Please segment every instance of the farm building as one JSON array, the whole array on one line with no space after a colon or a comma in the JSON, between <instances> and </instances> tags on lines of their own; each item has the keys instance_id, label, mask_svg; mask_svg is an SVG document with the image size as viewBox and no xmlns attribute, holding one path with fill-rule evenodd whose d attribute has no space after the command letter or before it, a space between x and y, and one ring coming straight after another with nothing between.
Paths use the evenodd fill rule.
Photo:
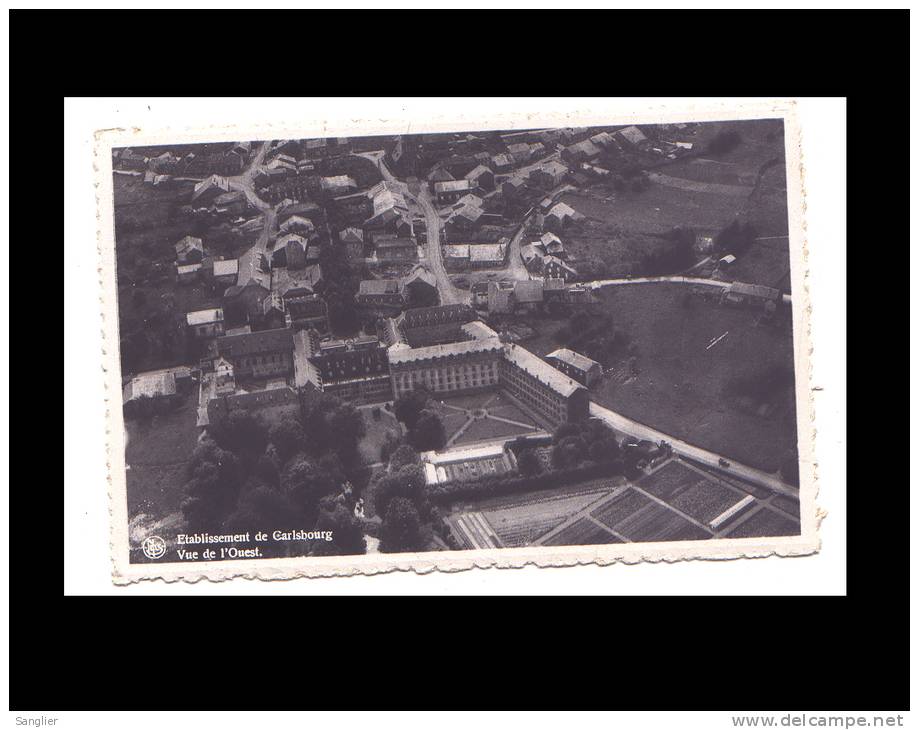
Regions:
<instances>
[{"instance_id":1,"label":"farm building","mask_svg":"<svg viewBox=\"0 0 919 730\"><path fill-rule=\"evenodd\" d=\"M192 205L197 208L206 207L210 206L215 200L219 196L230 191L229 182L226 178L216 174L208 177L195 185L192 194Z\"/></svg>"},{"instance_id":2,"label":"farm building","mask_svg":"<svg viewBox=\"0 0 919 730\"><path fill-rule=\"evenodd\" d=\"M195 264L180 265L176 264L177 278L178 283L183 285L193 283L199 279L202 271L202 263L193 263Z\"/></svg>"},{"instance_id":3,"label":"farm building","mask_svg":"<svg viewBox=\"0 0 919 730\"><path fill-rule=\"evenodd\" d=\"M615 134L624 142L631 147L640 148L647 147L650 143L648 139L640 129L634 125L618 130Z\"/></svg>"},{"instance_id":4,"label":"farm building","mask_svg":"<svg viewBox=\"0 0 919 730\"><path fill-rule=\"evenodd\" d=\"M774 312L783 295L779 290L762 285L734 282L722 293L721 302L734 305L747 306L763 309L767 312Z\"/></svg>"},{"instance_id":5,"label":"farm building","mask_svg":"<svg viewBox=\"0 0 919 730\"><path fill-rule=\"evenodd\" d=\"M126 384L123 390L123 407L126 415L130 416L136 410L141 399L150 399L162 404L172 404L180 399L177 387L176 372L172 369L139 373ZM188 367L183 369L188 372Z\"/></svg>"},{"instance_id":6,"label":"farm building","mask_svg":"<svg viewBox=\"0 0 919 730\"><path fill-rule=\"evenodd\" d=\"M418 258L418 246L415 238L411 237L387 237L383 238L374 237L374 245L377 258L381 261L416 261Z\"/></svg>"},{"instance_id":7,"label":"farm building","mask_svg":"<svg viewBox=\"0 0 919 730\"><path fill-rule=\"evenodd\" d=\"M216 283L225 286L230 286L235 282L238 276L238 263L237 259L228 259L226 260L215 260L213 263L213 278Z\"/></svg>"},{"instance_id":8,"label":"farm building","mask_svg":"<svg viewBox=\"0 0 919 730\"><path fill-rule=\"evenodd\" d=\"M546 229L554 232L558 234L571 222L582 219L583 215L577 213L575 210L565 203L559 202L554 205L545 216L544 224Z\"/></svg>"},{"instance_id":9,"label":"farm building","mask_svg":"<svg viewBox=\"0 0 919 730\"><path fill-rule=\"evenodd\" d=\"M399 279L374 279L370 280L362 280L355 298L357 305L380 313L391 314L396 310L401 309L405 302Z\"/></svg>"},{"instance_id":10,"label":"farm building","mask_svg":"<svg viewBox=\"0 0 919 730\"><path fill-rule=\"evenodd\" d=\"M507 281L496 282L490 281L487 284L487 307L489 312L507 314L514 312L514 283Z\"/></svg>"},{"instance_id":11,"label":"farm building","mask_svg":"<svg viewBox=\"0 0 919 730\"><path fill-rule=\"evenodd\" d=\"M452 204L465 195L472 192L473 184L470 180L462 179L435 183L434 188L435 194L438 204Z\"/></svg>"},{"instance_id":12,"label":"farm building","mask_svg":"<svg viewBox=\"0 0 919 730\"><path fill-rule=\"evenodd\" d=\"M188 235L184 237L178 242L174 246L176 253L176 260L179 265L184 265L200 263L204 256L204 248L202 239Z\"/></svg>"},{"instance_id":13,"label":"farm building","mask_svg":"<svg viewBox=\"0 0 919 730\"><path fill-rule=\"evenodd\" d=\"M569 165L574 165L583 162L592 160L601 154L602 150L587 139L567 147L562 150L561 157Z\"/></svg>"},{"instance_id":14,"label":"farm building","mask_svg":"<svg viewBox=\"0 0 919 730\"><path fill-rule=\"evenodd\" d=\"M454 239L460 237L467 232L474 230L478 227L483 213L482 209L476 206L470 204L466 204L451 214L444 224L444 230L448 239Z\"/></svg>"},{"instance_id":15,"label":"farm building","mask_svg":"<svg viewBox=\"0 0 919 730\"><path fill-rule=\"evenodd\" d=\"M494 174L490 168L482 164L479 164L465 176L478 190L485 192L489 192L494 189L495 185L494 180Z\"/></svg>"},{"instance_id":16,"label":"farm building","mask_svg":"<svg viewBox=\"0 0 919 730\"><path fill-rule=\"evenodd\" d=\"M566 348L562 348L546 355L546 360L556 368L583 385L589 387L598 381L603 376L603 368L599 363L581 354Z\"/></svg>"},{"instance_id":17,"label":"farm building","mask_svg":"<svg viewBox=\"0 0 919 730\"><path fill-rule=\"evenodd\" d=\"M213 308L203 310L191 311L186 314L186 321L188 329L194 338L208 338L223 335L224 331L224 318L222 308Z\"/></svg>"},{"instance_id":18,"label":"farm building","mask_svg":"<svg viewBox=\"0 0 919 730\"><path fill-rule=\"evenodd\" d=\"M491 159L491 166L494 171L498 173L507 172L514 168L515 162L514 160L510 155L502 153L494 156Z\"/></svg>"},{"instance_id":19,"label":"farm building","mask_svg":"<svg viewBox=\"0 0 919 730\"><path fill-rule=\"evenodd\" d=\"M323 192L330 195L345 195L357 189L357 185L355 181L352 177L345 175L336 175L338 176L324 177L320 178L320 186Z\"/></svg>"},{"instance_id":20,"label":"farm building","mask_svg":"<svg viewBox=\"0 0 919 730\"><path fill-rule=\"evenodd\" d=\"M498 243L494 244L480 244L470 246L469 255L469 266L474 269L481 268L491 268L500 267L505 264L508 247L506 243Z\"/></svg>"},{"instance_id":21,"label":"farm building","mask_svg":"<svg viewBox=\"0 0 919 730\"><path fill-rule=\"evenodd\" d=\"M533 184L544 189L550 189L562 184L568 172L568 167L557 161L553 160L531 171L529 179Z\"/></svg>"},{"instance_id":22,"label":"farm building","mask_svg":"<svg viewBox=\"0 0 919 730\"><path fill-rule=\"evenodd\" d=\"M443 253L442 257L445 268L449 271L462 271L468 268L470 260L470 244L449 244L443 246Z\"/></svg>"},{"instance_id":23,"label":"farm building","mask_svg":"<svg viewBox=\"0 0 919 730\"><path fill-rule=\"evenodd\" d=\"M353 259L358 259L363 258L364 244L364 238L362 229L352 227L348 227L339 232L339 241L345 249L348 258Z\"/></svg>"}]
</instances>

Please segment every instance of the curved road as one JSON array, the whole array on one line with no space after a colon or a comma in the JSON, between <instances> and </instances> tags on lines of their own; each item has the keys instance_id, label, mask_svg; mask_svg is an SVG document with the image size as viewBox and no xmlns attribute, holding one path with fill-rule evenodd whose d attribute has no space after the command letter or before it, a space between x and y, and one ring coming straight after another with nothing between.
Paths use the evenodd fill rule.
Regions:
<instances>
[{"instance_id":1,"label":"curved road","mask_svg":"<svg viewBox=\"0 0 919 730\"><path fill-rule=\"evenodd\" d=\"M705 450L640 423L591 401L589 414L602 420L615 430L635 438L656 442L665 441L672 446L674 452L720 470L727 476L735 476L798 500L798 489L783 482L778 476L739 463L733 460L727 460L730 464L729 468L721 468L718 461L723 458L721 455Z\"/></svg>"},{"instance_id":2,"label":"curved road","mask_svg":"<svg viewBox=\"0 0 919 730\"><path fill-rule=\"evenodd\" d=\"M609 286L648 283L659 283L664 282L711 286L726 289L730 287L734 282L683 276L660 276L658 277L641 277L614 279L598 280L580 283L579 286L586 286L593 289ZM783 294L783 302L792 303L792 296L788 294Z\"/></svg>"}]
</instances>

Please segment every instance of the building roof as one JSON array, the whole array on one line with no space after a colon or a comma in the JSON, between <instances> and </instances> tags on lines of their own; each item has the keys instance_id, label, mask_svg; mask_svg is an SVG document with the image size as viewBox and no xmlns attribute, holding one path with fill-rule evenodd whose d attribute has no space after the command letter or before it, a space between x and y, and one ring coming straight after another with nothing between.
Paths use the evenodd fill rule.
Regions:
<instances>
[{"instance_id":1,"label":"building roof","mask_svg":"<svg viewBox=\"0 0 919 730\"><path fill-rule=\"evenodd\" d=\"M612 145L614 142L612 135L605 131L593 135L589 138L592 143L600 147L606 147Z\"/></svg>"},{"instance_id":2,"label":"building roof","mask_svg":"<svg viewBox=\"0 0 919 730\"><path fill-rule=\"evenodd\" d=\"M215 277L226 276L237 276L238 272L238 263L237 259L228 259L224 260L215 260L213 263L213 274Z\"/></svg>"},{"instance_id":3,"label":"building roof","mask_svg":"<svg viewBox=\"0 0 919 730\"><path fill-rule=\"evenodd\" d=\"M222 308L214 308L210 309L198 310L188 312L186 316L187 324L193 326L215 323L223 321L224 315Z\"/></svg>"},{"instance_id":4,"label":"building roof","mask_svg":"<svg viewBox=\"0 0 919 730\"><path fill-rule=\"evenodd\" d=\"M476 340L480 340L497 337L497 333L480 320L476 320L471 322L464 324L461 329L468 336Z\"/></svg>"},{"instance_id":5,"label":"building roof","mask_svg":"<svg viewBox=\"0 0 919 730\"><path fill-rule=\"evenodd\" d=\"M433 168L428 177L429 181L436 183L439 182L451 181L455 179L453 175L446 169L440 166Z\"/></svg>"},{"instance_id":6,"label":"building roof","mask_svg":"<svg viewBox=\"0 0 919 730\"><path fill-rule=\"evenodd\" d=\"M462 192L471 190L472 185L472 181L467 179L463 179L459 180L453 180L438 182L434 184L435 193Z\"/></svg>"},{"instance_id":7,"label":"building roof","mask_svg":"<svg viewBox=\"0 0 919 730\"><path fill-rule=\"evenodd\" d=\"M463 218L473 223L478 221L483 214L483 210L478 206L467 203L454 211L447 220L448 223L455 218Z\"/></svg>"},{"instance_id":8,"label":"building roof","mask_svg":"<svg viewBox=\"0 0 919 730\"><path fill-rule=\"evenodd\" d=\"M541 243L547 247L551 244L554 243L562 244L561 240L555 233L549 232L545 232L540 238Z\"/></svg>"},{"instance_id":9,"label":"building roof","mask_svg":"<svg viewBox=\"0 0 919 730\"><path fill-rule=\"evenodd\" d=\"M437 284L436 276L423 266L419 264L414 267L402 280L402 288L415 282L420 281L432 287L436 288Z\"/></svg>"},{"instance_id":10,"label":"building roof","mask_svg":"<svg viewBox=\"0 0 919 730\"><path fill-rule=\"evenodd\" d=\"M177 273L181 275L194 273L202 269L202 263L195 263L193 264L181 265L177 265Z\"/></svg>"},{"instance_id":11,"label":"building roof","mask_svg":"<svg viewBox=\"0 0 919 730\"><path fill-rule=\"evenodd\" d=\"M514 292L517 302L523 304L537 303L543 301L543 281L538 280L519 280L514 283Z\"/></svg>"},{"instance_id":12,"label":"building roof","mask_svg":"<svg viewBox=\"0 0 919 730\"><path fill-rule=\"evenodd\" d=\"M567 217L574 217L577 215L575 210L565 203L563 202L558 202L548 211L547 216L554 216L560 219Z\"/></svg>"},{"instance_id":13,"label":"building roof","mask_svg":"<svg viewBox=\"0 0 919 730\"><path fill-rule=\"evenodd\" d=\"M197 183L194 187L192 198L193 201L207 191L215 188L224 192L229 192L229 181L224 177L214 174L204 180Z\"/></svg>"},{"instance_id":14,"label":"building roof","mask_svg":"<svg viewBox=\"0 0 919 730\"><path fill-rule=\"evenodd\" d=\"M321 188L325 190L348 187L357 187L355 180L351 177L347 175L336 175L338 176L322 177L320 181Z\"/></svg>"},{"instance_id":15,"label":"building roof","mask_svg":"<svg viewBox=\"0 0 919 730\"><path fill-rule=\"evenodd\" d=\"M550 388L563 396L568 397L584 387L559 371L540 358L514 343L507 343L505 347L505 356L508 361L550 387Z\"/></svg>"},{"instance_id":16,"label":"building roof","mask_svg":"<svg viewBox=\"0 0 919 730\"><path fill-rule=\"evenodd\" d=\"M490 168L483 164L479 164L468 173L465 175L465 179L472 181L474 181L484 174L493 174Z\"/></svg>"},{"instance_id":17,"label":"building roof","mask_svg":"<svg viewBox=\"0 0 919 730\"><path fill-rule=\"evenodd\" d=\"M463 206L468 205L479 208L482 206L483 200L482 198L472 193L469 193L460 198L454 205L454 208L459 208Z\"/></svg>"},{"instance_id":18,"label":"building roof","mask_svg":"<svg viewBox=\"0 0 919 730\"><path fill-rule=\"evenodd\" d=\"M343 243L352 243L363 242L363 232L361 229L354 227L348 227L339 232L339 240Z\"/></svg>"},{"instance_id":19,"label":"building roof","mask_svg":"<svg viewBox=\"0 0 919 730\"><path fill-rule=\"evenodd\" d=\"M308 244L306 239L302 236L295 233L288 233L278 238L275 243L275 250L278 250L287 246L292 243L298 245L305 250Z\"/></svg>"},{"instance_id":20,"label":"building roof","mask_svg":"<svg viewBox=\"0 0 919 730\"><path fill-rule=\"evenodd\" d=\"M507 154L502 153L492 157L492 163L496 166L509 166L514 164L514 160L511 156Z\"/></svg>"},{"instance_id":21,"label":"building roof","mask_svg":"<svg viewBox=\"0 0 919 730\"><path fill-rule=\"evenodd\" d=\"M503 346L498 336L488 338L463 341L417 348L409 348L404 345L395 345L389 349L389 359L391 365L415 362L436 358L487 352L499 352Z\"/></svg>"},{"instance_id":22,"label":"building roof","mask_svg":"<svg viewBox=\"0 0 919 730\"><path fill-rule=\"evenodd\" d=\"M282 233L294 228L304 228L310 231L315 231L315 225L311 219L297 215L292 215L283 222L280 226L279 229Z\"/></svg>"},{"instance_id":23,"label":"building roof","mask_svg":"<svg viewBox=\"0 0 919 730\"><path fill-rule=\"evenodd\" d=\"M373 279L369 280L364 280L360 281L358 295L373 295L398 294L400 291L400 282L396 279Z\"/></svg>"},{"instance_id":24,"label":"building roof","mask_svg":"<svg viewBox=\"0 0 919 730\"><path fill-rule=\"evenodd\" d=\"M293 295L302 290L306 294L312 294L322 279L321 265L313 264L302 269L293 271L287 268L280 268L275 270L272 277L272 289L283 297Z\"/></svg>"},{"instance_id":25,"label":"building roof","mask_svg":"<svg viewBox=\"0 0 919 730\"><path fill-rule=\"evenodd\" d=\"M572 350L565 348L561 348L545 356L548 358L554 358L571 366L585 373L596 367L602 367L598 362Z\"/></svg>"},{"instance_id":26,"label":"building roof","mask_svg":"<svg viewBox=\"0 0 919 730\"><path fill-rule=\"evenodd\" d=\"M286 328L252 332L244 334L224 336L216 340L218 353L222 357L237 357L279 351L292 351L294 347L292 330Z\"/></svg>"},{"instance_id":27,"label":"building roof","mask_svg":"<svg viewBox=\"0 0 919 730\"><path fill-rule=\"evenodd\" d=\"M172 395L176 393L175 374L171 371L155 371L147 373L141 373L134 377L125 387L123 393L123 402L127 402L143 396L152 398Z\"/></svg>"},{"instance_id":28,"label":"building roof","mask_svg":"<svg viewBox=\"0 0 919 730\"><path fill-rule=\"evenodd\" d=\"M641 131L639 128L633 125L619 130L617 133L629 142L635 145L647 140L647 137Z\"/></svg>"},{"instance_id":29,"label":"building roof","mask_svg":"<svg viewBox=\"0 0 919 730\"><path fill-rule=\"evenodd\" d=\"M471 262L500 262L504 260L506 249L506 245L498 243L499 244L483 244L470 246L469 257Z\"/></svg>"},{"instance_id":30,"label":"building roof","mask_svg":"<svg viewBox=\"0 0 919 730\"><path fill-rule=\"evenodd\" d=\"M470 255L470 244L449 244L443 246L443 254L444 258L451 259L464 258L468 259Z\"/></svg>"},{"instance_id":31,"label":"building roof","mask_svg":"<svg viewBox=\"0 0 919 730\"><path fill-rule=\"evenodd\" d=\"M474 310L466 304L449 304L408 309L402 314L401 323L403 329L453 322L463 323L477 319Z\"/></svg>"},{"instance_id":32,"label":"building roof","mask_svg":"<svg viewBox=\"0 0 919 730\"><path fill-rule=\"evenodd\" d=\"M387 237L373 241L376 248L398 248L417 247L417 242L415 238L411 237Z\"/></svg>"},{"instance_id":33,"label":"building roof","mask_svg":"<svg viewBox=\"0 0 919 730\"><path fill-rule=\"evenodd\" d=\"M203 252L204 249L202 239L188 235L187 235L174 245L177 256L181 257L185 256L193 250L197 250Z\"/></svg>"}]
</instances>

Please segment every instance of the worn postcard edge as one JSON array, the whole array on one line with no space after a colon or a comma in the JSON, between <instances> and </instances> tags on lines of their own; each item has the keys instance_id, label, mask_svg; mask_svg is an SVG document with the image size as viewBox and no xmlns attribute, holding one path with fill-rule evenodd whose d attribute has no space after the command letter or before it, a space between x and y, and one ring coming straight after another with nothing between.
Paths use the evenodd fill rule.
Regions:
<instances>
[{"instance_id":1,"label":"worn postcard edge","mask_svg":"<svg viewBox=\"0 0 919 730\"><path fill-rule=\"evenodd\" d=\"M826 513L817 506L818 490L812 384L809 277L805 219L805 190L800 128L793 100L744 101L724 99L645 105L631 103L628 112L608 99L588 100L585 111L553 112L540 108L518 111L481 111L473 104L462 115L360 120L299 119L290 123L147 130L139 127L96 130L94 144L94 168L98 224L97 237L106 409L106 434L112 579L119 586L145 580L184 581L247 579L283 579L380 574L394 571L453 572L476 568L553 567L753 558L809 555L820 551L819 527ZM783 117L784 121L797 421L800 474L801 536L734 539L676 543L634 543L598 546L539 547L344 556L225 561L217 563L130 564L119 348L114 232L112 148L135 145L384 134L568 127L623 124L692 122Z\"/></svg>"}]
</instances>

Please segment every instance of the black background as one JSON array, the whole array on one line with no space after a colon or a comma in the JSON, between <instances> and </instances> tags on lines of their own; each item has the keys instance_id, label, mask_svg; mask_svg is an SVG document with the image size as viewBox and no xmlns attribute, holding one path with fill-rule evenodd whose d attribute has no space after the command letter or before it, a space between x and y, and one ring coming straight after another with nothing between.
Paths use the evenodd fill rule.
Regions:
<instances>
[{"instance_id":1,"label":"black background","mask_svg":"<svg viewBox=\"0 0 919 730\"><path fill-rule=\"evenodd\" d=\"M848 408L857 423L883 424L889 442L859 428L848 456L848 593L847 597L677 598L221 598L63 597L55 575L33 571L34 564L54 565L61 555L57 541L26 535L47 511L52 482L22 443L10 482L11 535L10 554L10 708L16 710L115 709L529 708L833 710L903 710L908 708L909 594L908 522L907 429L893 423L909 387L892 348L904 331L896 321L905 288L892 280L908 242L909 107L909 12L568 12L312 12L307 14L10 12L12 202L11 240L43 247L34 224L49 217L47 167L56 163L52 146L61 96L390 95L405 90L457 95L716 96L848 96L848 182L847 229L853 248ZM13 276L16 321L30 327L10 353L40 344L33 304L53 287ZM34 447L41 433L34 395L13 389L23 413L14 436ZM689 652L653 627L676 625L694 650ZM255 654L266 662L259 672L245 668ZM863 546L868 539L886 558L877 561ZM885 275L866 277L860 262ZM711 649L714 636L725 637L722 648ZM880 323L898 327L883 336ZM38 379L30 356L28 378ZM71 483L65 489L98 487Z\"/></svg>"}]
</instances>

